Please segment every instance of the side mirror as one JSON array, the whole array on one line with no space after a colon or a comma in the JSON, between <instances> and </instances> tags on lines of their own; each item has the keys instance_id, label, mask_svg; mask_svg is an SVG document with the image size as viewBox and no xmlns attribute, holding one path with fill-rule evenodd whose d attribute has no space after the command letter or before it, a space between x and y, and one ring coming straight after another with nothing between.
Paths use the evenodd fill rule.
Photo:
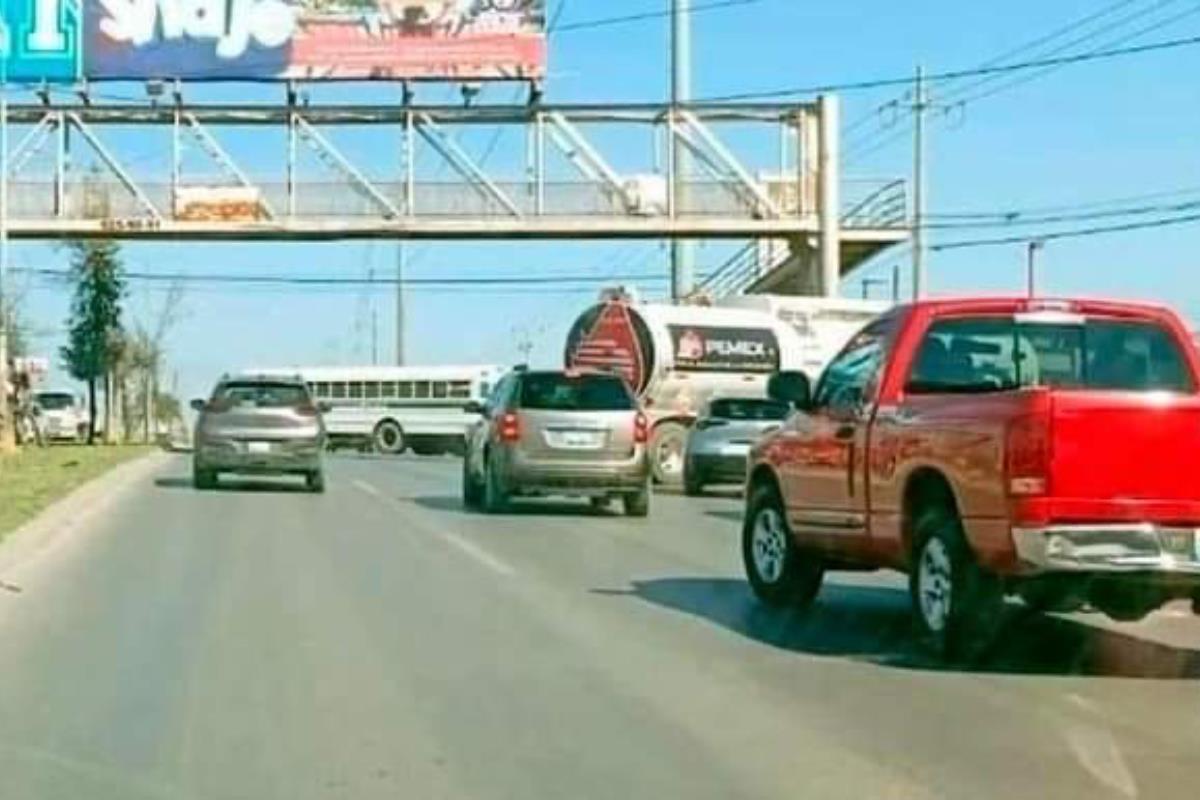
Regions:
<instances>
[{"instance_id":1,"label":"side mirror","mask_svg":"<svg viewBox=\"0 0 1200 800\"><path fill-rule=\"evenodd\" d=\"M327 401L321 401L317 403L317 407L318 411L322 414L327 414L331 412L333 407L331 403Z\"/></svg>"},{"instance_id":2,"label":"side mirror","mask_svg":"<svg viewBox=\"0 0 1200 800\"><path fill-rule=\"evenodd\" d=\"M189 404L192 409L198 412L203 411L206 405L205 400L201 399L193 399Z\"/></svg>"},{"instance_id":3,"label":"side mirror","mask_svg":"<svg viewBox=\"0 0 1200 800\"><path fill-rule=\"evenodd\" d=\"M464 413L482 415L486 413L486 410L484 404L477 401L470 401L463 406Z\"/></svg>"},{"instance_id":4,"label":"side mirror","mask_svg":"<svg viewBox=\"0 0 1200 800\"><path fill-rule=\"evenodd\" d=\"M785 403L798 410L806 410L811 406L812 398L812 391L810 381L805 373L798 371L786 371L776 373L769 379L767 387L768 396L773 400Z\"/></svg>"}]
</instances>

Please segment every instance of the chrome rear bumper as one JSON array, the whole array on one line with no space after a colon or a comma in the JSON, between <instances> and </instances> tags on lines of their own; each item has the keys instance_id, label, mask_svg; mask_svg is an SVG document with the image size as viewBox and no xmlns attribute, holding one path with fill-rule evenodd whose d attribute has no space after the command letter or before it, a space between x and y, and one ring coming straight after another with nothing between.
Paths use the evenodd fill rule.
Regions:
<instances>
[{"instance_id":1,"label":"chrome rear bumper","mask_svg":"<svg viewBox=\"0 0 1200 800\"><path fill-rule=\"evenodd\" d=\"M1126 524L1080 524L1013 528L1012 535L1020 561L1034 572L1050 571L1119 573L1128 572L1143 572L1200 575L1200 528L1165 526L1149 523L1130 523Z\"/></svg>"}]
</instances>

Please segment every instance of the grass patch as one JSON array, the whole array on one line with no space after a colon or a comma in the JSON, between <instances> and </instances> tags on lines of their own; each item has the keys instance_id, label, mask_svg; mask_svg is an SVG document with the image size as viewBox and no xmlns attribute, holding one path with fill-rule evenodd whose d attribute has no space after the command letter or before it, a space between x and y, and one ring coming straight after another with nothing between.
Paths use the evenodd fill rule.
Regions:
<instances>
[{"instance_id":1,"label":"grass patch","mask_svg":"<svg viewBox=\"0 0 1200 800\"><path fill-rule=\"evenodd\" d=\"M0 457L0 539L79 486L124 462L149 452L153 448L142 446L85 446L55 445L43 448L27 448L14 455Z\"/></svg>"}]
</instances>

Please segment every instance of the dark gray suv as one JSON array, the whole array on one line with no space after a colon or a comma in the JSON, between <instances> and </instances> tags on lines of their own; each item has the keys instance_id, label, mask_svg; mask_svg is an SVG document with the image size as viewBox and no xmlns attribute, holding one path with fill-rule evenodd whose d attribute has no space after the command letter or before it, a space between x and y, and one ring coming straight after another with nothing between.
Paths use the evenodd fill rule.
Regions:
<instances>
[{"instance_id":1,"label":"dark gray suv","mask_svg":"<svg viewBox=\"0 0 1200 800\"><path fill-rule=\"evenodd\" d=\"M486 405L470 408L483 417L468 433L463 469L463 497L465 506L495 512L504 509L512 496L569 495L588 497L598 510L619 496L628 516L647 516L650 498L647 451L648 423L627 383L617 375L588 371L517 371L509 373L498 383Z\"/></svg>"},{"instance_id":2,"label":"dark gray suv","mask_svg":"<svg viewBox=\"0 0 1200 800\"><path fill-rule=\"evenodd\" d=\"M310 491L323 492L325 487L322 457L325 441L325 431L320 410L302 379L247 375L221 378L209 400L194 400L191 405L198 413L194 441L193 473L195 487L202 489L215 488L220 473L303 476Z\"/></svg>"}]
</instances>

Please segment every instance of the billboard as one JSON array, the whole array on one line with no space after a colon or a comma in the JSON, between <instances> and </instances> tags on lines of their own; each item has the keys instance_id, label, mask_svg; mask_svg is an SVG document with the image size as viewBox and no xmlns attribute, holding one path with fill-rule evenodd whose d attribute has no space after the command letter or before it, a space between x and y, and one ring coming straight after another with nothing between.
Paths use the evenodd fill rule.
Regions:
<instances>
[{"instance_id":1,"label":"billboard","mask_svg":"<svg viewBox=\"0 0 1200 800\"><path fill-rule=\"evenodd\" d=\"M83 3L83 74L90 79L272 80L371 79L534 79L544 77L546 61L545 0L78 0ZM26 4L60 2L72 0L18 0Z\"/></svg>"},{"instance_id":2,"label":"billboard","mask_svg":"<svg viewBox=\"0 0 1200 800\"><path fill-rule=\"evenodd\" d=\"M0 11L3 15L3 38L7 39L6 79L15 82L74 82L80 77L81 55L79 0L0 0Z\"/></svg>"}]
</instances>

